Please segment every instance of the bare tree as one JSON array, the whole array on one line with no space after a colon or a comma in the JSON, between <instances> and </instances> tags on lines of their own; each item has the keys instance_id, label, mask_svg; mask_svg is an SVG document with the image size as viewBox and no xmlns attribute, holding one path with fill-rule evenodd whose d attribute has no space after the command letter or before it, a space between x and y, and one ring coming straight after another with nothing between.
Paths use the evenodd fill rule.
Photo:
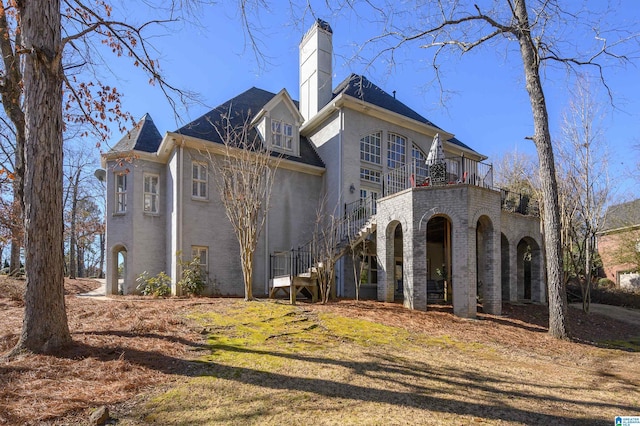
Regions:
<instances>
[{"instance_id":1,"label":"bare tree","mask_svg":"<svg viewBox=\"0 0 640 426\"><path fill-rule=\"evenodd\" d=\"M94 163L84 147L76 149L67 148L64 152L65 161L64 168L63 203L65 210L65 233L68 238L68 266L69 278L84 277L84 259L82 255L88 247L88 241L93 239L95 235L101 232L104 226L104 219L93 199L99 197L102 189L98 185L90 167Z\"/></svg>"},{"instance_id":2,"label":"bare tree","mask_svg":"<svg viewBox=\"0 0 640 426\"><path fill-rule=\"evenodd\" d=\"M331 213L327 208L327 195L321 201L316 211L316 218L314 226L314 231L311 250L314 266L317 272L321 303L325 304L328 302L335 290L335 280L336 264L338 260L349 246L342 241L343 233L343 222L337 213L335 207Z\"/></svg>"},{"instance_id":3,"label":"bare tree","mask_svg":"<svg viewBox=\"0 0 640 426\"><path fill-rule=\"evenodd\" d=\"M2 16L8 18L0 21L0 31L3 41L9 40L14 55L13 60L2 64L3 84L7 84L8 76L14 68L22 72L19 87L23 93L15 90L9 95L20 99L16 102L24 115L24 151L16 145L17 155L24 152L24 171L25 272L27 277L25 299L25 313L21 335L10 356L24 351L43 352L53 351L71 341L65 309L64 286L62 159L64 84L70 99L76 102L79 114L66 119L86 122L106 139L109 129L103 122L112 112L116 122L124 123L129 115L120 110L119 93L115 88L92 82L83 84L70 74L65 74L65 60L75 59L71 69L95 66L88 54L95 43L108 45L115 55L131 57L134 65L143 69L150 77L150 82L155 83L169 96L170 92L182 94L163 80L157 62L149 55L150 47L144 36L145 27L162 21L147 22L139 27L111 18L112 7L107 3L99 0L89 6L80 0L55 0L44 2L11 0L0 2ZM8 115L17 128L21 118Z\"/></svg>"},{"instance_id":4,"label":"bare tree","mask_svg":"<svg viewBox=\"0 0 640 426\"><path fill-rule=\"evenodd\" d=\"M559 159L563 176L560 196L565 199L567 221L563 229L567 234L563 242L565 257L570 263L565 269L570 266L575 277L580 283L583 299L583 310L588 313L590 305L590 292L594 267L594 259L597 255L595 242L597 232L601 230L602 223L610 197L611 186L608 171L608 159L607 144L601 124L603 116L586 79L579 79L567 109L563 114L562 137L559 144Z\"/></svg>"},{"instance_id":5,"label":"bare tree","mask_svg":"<svg viewBox=\"0 0 640 426\"><path fill-rule=\"evenodd\" d=\"M282 157L274 154L266 144L264 144L252 125L249 111L247 117L241 118L231 111L222 116L220 122L213 123L223 143L223 149L221 153L212 152L208 147L203 147L201 153L208 158L214 172L221 200L240 247L240 257L244 280L245 300L253 300L252 288L254 256L270 205L271 194L277 168Z\"/></svg>"},{"instance_id":6,"label":"bare tree","mask_svg":"<svg viewBox=\"0 0 640 426\"><path fill-rule=\"evenodd\" d=\"M403 4L402 9L378 4L373 0L362 3L346 2L354 8L367 7L376 15L375 22L382 22L383 30L379 35L369 40L362 49L374 44L380 47L369 63L384 56L390 63L394 63L394 53L404 46L415 44L424 49L433 49L432 65L439 83L442 68L439 60L445 52L457 51L463 54L484 46L494 47L499 43L509 43L517 46L525 78L525 87L530 101L535 134L528 137L535 145L538 154L540 183L545 212L543 219L549 296L549 334L557 338L568 338L566 294L562 277L563 270L560 234L561 227L554 156L549 126L548 109L543 89L542 68L545 63L560 64L570 70L583 66L592 67L606 86L603 71L608 59L624 63L628 59L622 52L626 42L638 40L638 34L619 27L609 28L607 33L600 30L600 15L595 17L569 9L569 5L564 4L557 0L498 0L482 5L469 1L455 1L421 2L415 5ZM577 31L565 31L568 25L594 32L593 44L578 50L578 44L567 37L582 37Z\"/></svg>"}]
</instances>

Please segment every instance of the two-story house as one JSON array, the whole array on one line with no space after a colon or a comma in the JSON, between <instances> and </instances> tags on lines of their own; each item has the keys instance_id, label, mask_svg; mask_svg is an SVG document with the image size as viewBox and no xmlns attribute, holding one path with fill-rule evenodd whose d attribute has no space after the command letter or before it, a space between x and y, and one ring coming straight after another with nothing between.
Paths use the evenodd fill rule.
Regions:
<instances>
[{"instance_id":1,"label":"two-story house","mask_svg":"<svg viewBox=\"0 0 640 426\"><path fill-rule=\"evenodd\" d=\"M180 274L179 254L197 256L209 277L206 294L243 295L243 284L238 244L224 211L207 156L222 154L222 139L216 126L222 115L249 118L262 143L281 156L271 196L271 208L255 256L253 294L266 295L279 268L278 257L284 253L294 256L312 237L318 206L325 205L346 221L349 241L368 240L360 296L386 301L401 300L408 308L425 309L432 297L452 302L455 315L474 318L479 300L486 312L500 313L502 300L546 301L539 219L518 202L517 195L493 188L492 169L486 157L437 126L363 76L350 75L334 87L332 80L332 28L319 19L304 36L300 45L300 100L296 103L285 89L276 94L253 87L178 130L161 135L148 114L102 158L107 175L107 293L134 293L136 276L145 271L154 274L164 270L174 280L173 293ZM338 296L353 297L355 290L351 261L347 255L337 262L336 283Z\"/></svg>"}]
</instances>

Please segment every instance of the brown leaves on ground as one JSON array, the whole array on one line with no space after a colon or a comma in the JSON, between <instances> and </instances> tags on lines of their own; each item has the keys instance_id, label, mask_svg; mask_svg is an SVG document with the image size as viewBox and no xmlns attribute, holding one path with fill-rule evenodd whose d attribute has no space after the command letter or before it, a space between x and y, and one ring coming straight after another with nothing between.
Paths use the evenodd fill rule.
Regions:
<instances>
[{"instance_id":1,"label":"brown leaves on ground","mask_svg":"<svg viewBox=\"0 0 640 426\"><path fill-rule=\"evenodd\" d=\"M192 362L203 346L201 331L185 319L185 313L197 305L202 309L214 309L236 302L230 299L154 299L135 297L92 298L75 296L98 287L94 280L68 280L66 286L68 317L74 345L55 355L26 355L10 360L0 360L0 424L82 424L88 417L89 410L102 405L112 406L129 402L146 390L192 374ZM450 335L461 341L482 342L487 345L506 346L519 353L525 352L537 357L579 357L593 348L588 343L604 339L619 340L638 335L637 327L594 314L587 315L572 308L570 318L571 331L578 342L562 342L548 337L546 330L548 313L545 307L536 305L505 305L503 316L479 314L479 320L467 320L454 317L447 306L431 306L428 312L410 311L397 304L373 302L342 301L325 305L303 305L306 310L331 312L335 315L365 319L414 331ZM22 323L23 303L17 295L24 289L24 282L0 277L0 354L8 351L17 342Z\"/></svg>"}]
</instances>

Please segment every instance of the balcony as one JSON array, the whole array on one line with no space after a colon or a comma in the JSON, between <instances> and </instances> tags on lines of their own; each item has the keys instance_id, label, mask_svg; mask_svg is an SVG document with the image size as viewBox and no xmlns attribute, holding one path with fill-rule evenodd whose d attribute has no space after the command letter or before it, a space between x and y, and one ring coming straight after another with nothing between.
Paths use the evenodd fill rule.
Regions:
<instances>
[{"instance_id":1,"label":"balcony","mask_svg":"<svg viewBox=\"0 0 640 426\"><path fill-rule=\"evenodd\" d=\"M397 168L384 175L383 180L383 196L388 196L410 188L421 187L441 187L449 185L471 185L501 192L502 209L509 212L535 216L539 216L540 211L538 203L526 195L500 188L494 186L493 173L493 168L492 164L485 163L467 158L463 156L449 157L436 164L430 165L415 160L411 163ZM371 208L375 211L375 205Z\"/></svg>"}]
</instances>

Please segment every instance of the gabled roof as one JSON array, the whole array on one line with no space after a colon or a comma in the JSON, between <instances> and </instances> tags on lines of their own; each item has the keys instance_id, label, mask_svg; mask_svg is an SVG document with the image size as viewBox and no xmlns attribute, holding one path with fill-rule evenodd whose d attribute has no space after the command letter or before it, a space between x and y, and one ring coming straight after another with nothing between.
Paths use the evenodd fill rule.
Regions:
<instances>
[{"instance_id":1,"label":"gabled roof","mask_svg":"<svg viewBox=\"0 0 640 426\"><path fill-rule=\"evenodd\" d=\"M162 137L149 114L147 112L142 118L133 129L132 129L117 142L111 150L111 152L127 152L133 150L147 152L156 152L162 141Z\"/></svg>"},{"instance_id":2,"label":"gabled roof","mask_svg":"<svg viewBox=\"0 0 640 426\"><path fill-rule=\"evenodd\" d=\"M214 143L224 143L216 128L222 124L222 118L228 116L232 127L242 126L245 120L251 121L276 94L257 88L252 88L227 101L195 120L175 131L176 133L201 139ZM307 138L300 136L300 156L283 155L279 152L273 152L272 155L279 156L291 161L298 162L320 167L325 167L323 162ZM252 127L250 138L252 139L257 136L256 130ZM294 102L297 109L299 104Z\"/></svg>"},{"instance_id":3,"label":"gabled roof","mask_svg":"<svg viewBox=\"0 0 640 426\"><path fill-rule=\"evenodd\" d=\"M601 231L602 232L634 227L640 225L640 199L612 206L608 208L605 214L604 222Z\"/></svg>"},{"instance_id":4,"label":"gabled roof","mask_svg":"<svg viewBox=\"0 0 640 426\"><path fill-rule=\"evenodd\" d=\"M363 76L355 74L351 74L334 89L333 94L334 98L342 94L348 95L355 98L369 103L433 127L445 131L439 127L373 83ZM476 151L454 137L446 141L450 143L474 152Z\"/></svg>"}]
</instances>

